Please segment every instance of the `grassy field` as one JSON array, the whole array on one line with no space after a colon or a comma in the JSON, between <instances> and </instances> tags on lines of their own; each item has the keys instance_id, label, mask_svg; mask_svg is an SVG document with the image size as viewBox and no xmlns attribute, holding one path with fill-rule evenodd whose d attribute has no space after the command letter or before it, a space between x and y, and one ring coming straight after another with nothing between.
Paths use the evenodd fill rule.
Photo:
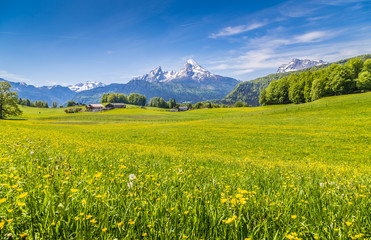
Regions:
<instances>
[{"instance_id":1,"label":"grassy field","mask_svg":"<svg viewBox=\"0 0 371 240\"><path fill-rule=\"evenodd\" d=\"M45 239L330 239L371 239L371 233L371 139L371 93L326 98L307 104L249 108L207 109L173 113L153 108L142 109L134 107L114 110L102 113L87 113L67 114L61 109L41 109L22 107L24 115L15 120L0 121L0 239L11 233L14 238Z\"/></svg>"}]
</instances>

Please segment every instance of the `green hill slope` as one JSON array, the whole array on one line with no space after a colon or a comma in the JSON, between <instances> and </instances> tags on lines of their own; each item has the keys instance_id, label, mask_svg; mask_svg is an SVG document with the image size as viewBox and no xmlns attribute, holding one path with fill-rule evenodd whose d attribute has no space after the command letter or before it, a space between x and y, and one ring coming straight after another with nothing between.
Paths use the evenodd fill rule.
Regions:
<instances>
[{"instance_id":1,"label":"green hill slope","mask_svg":"<svg viewBox=\"0 0 371 240\"><path fill-rule=\"evenodd\" d=\"M247 81L239 83L226 97L219 101L220 103L227 104L233 104L238 101L244 102L252 106L259 106L259 99L260 93L264 88L268 87L269 83L282 78L290 75L308 71L313 71L329 67L332 63L323 65L309 68L293 72L271 74L267 76L255 79L251 81ZM363 60L370 58L371 54L362 55L357 57L345 59L333 63L342 65L355 58L360 58Z\"/></svg>"}]
</instances>

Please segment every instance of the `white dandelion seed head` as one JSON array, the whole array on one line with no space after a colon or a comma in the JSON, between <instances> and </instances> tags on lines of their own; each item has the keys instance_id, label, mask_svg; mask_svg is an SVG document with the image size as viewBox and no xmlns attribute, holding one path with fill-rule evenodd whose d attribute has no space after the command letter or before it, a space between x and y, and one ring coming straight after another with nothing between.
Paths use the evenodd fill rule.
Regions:
<instances>
[{"instance_id":1,"label":"white dandelion seed head","mask_svg":"<svg viewBox=\"0 0 371 240\"><path fill-rule=\"evenodd\" d=\"M129 182L128 181L127 186L129 189L133 187L133 182Z\"/></svg>"},{"instance_id":2,"label":"white dandelion seed head","mask_svg":"<svg viewBox=\"0 0 371 240\"><path fill-rule=\"evenodd\" d=\"M30 153L32 157L34 155L34 151L32 151Z\"/></svg>"},{"instance_id":3,"label":"white dandelion seed head","mask_svg":"<svg viewBox=\"0 0 371 240\"><path fill-rule=\"evenodd\" d=\"M325 185L325 183L320 183L320 187L324 187Z\"/></svg>"},{"instance_id":4,"label":"white dandelion seed head","mask_svg":"<svg viewBox=\"0 0 371 240\"><path fill-rule=\"evenodd\" d=\"M136 179L136 176L134 174L130 174L129 176L129 180L131 180L131 181Z\"/></svg>"}]
</instances>

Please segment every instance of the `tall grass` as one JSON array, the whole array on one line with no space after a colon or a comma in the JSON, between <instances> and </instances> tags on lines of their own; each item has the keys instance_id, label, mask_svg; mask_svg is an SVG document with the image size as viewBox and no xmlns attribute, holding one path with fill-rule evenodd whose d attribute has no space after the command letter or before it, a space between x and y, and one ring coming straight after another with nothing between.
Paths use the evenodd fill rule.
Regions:
<instances>
[{"instance_id":1,"label":"tall grass","mask_svg":"<svg viewBox=\"0 0 371 240\"><path fill-rule=\"evenodd\" d=\"M66 114L61 110L23 108L28 120L2 121L0 127L0 237L41 239L262 239L363 239L371 237L370 193L371 93L322 99L309 104L246 108L197 110L183 113L172 113L147 109L125 109L102 113Z\"/></svg>"}]
</instances>

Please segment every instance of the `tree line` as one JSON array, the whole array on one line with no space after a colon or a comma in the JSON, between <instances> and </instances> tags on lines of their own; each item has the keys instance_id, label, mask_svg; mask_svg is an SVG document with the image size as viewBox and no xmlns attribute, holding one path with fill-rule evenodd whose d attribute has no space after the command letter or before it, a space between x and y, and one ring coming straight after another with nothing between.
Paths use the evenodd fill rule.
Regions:
<instances>
[{"instance_id":1,"label":"tree line","mask_svg":"<svg viewBox=\"0 0 371 240\"><path fill-rule=\"evenodd\" d=\"M19 98L18 100L18 104L24 106L34 107L41 108L49 108L48 102L46 101L37 100L35 101L34 102L29 99L25 99ZM56 108L58 107L58 103L57 102L53 102L52 104L52 108Z\"/></svg>"},{"instance_id":2,"label":"tree line","mask_svg":"<svg viewBox=\"0 0 371 240\"><path fill-rule=\"evenodd\" d=\"M128 96L124 94L120 93L105 93L101 98L101 103L124 103L142 106L145 106L147 102L147 99L145 95L143 95L136 93L132 93Z\"/></svg>"},{"instance_id":3,"label":"tree line","mask_svg":"<svg viewBox=\"0 0 371 240\"><path fill-rule=\"evenodd\" d=\"M333 64L328 68L315 71L309 71L291 75L270 83L267 88L263 89L260 95L259 103L265 105L279 104L298 103L310 102L328 96L340 95L371 90L371 58L363 62L360 58L355 58L346 63L345 65Z\"/></svg>"},{"instance_id":4,"label":"tree line","mask_svg":"<svg viewBox=\"0 0 371 240\"><path fill-rule=\"evenodd\" d=\"M162 97L153 97L148 101L148 106L153 107L169 109L176 109L182 106L186 106L190 109L213 108L221 108L234 107L232 106L223 104L223 105L211 102L198 102L194 104L189 103L181 104L177 103L175 99L170 98L169 101L165 101ZM101 103L124 103L136 105L145 106L146 104L146 96L136 93L132 93L128 96L124 94L120 93L104 93L101 98ZM247 107L247 104L245 104L241 101L237 101L234 106L235 107Z\"/></svg>"},{"instance_id":5,"label":"tree line","mask_svg":"<svg viewBox=\"0 0 371 240\"><path fill-rule=\"evenodd\" d=\"M150 99L148 106L152 107L165 108L176 108L180 106L180 104L176 103L176 100L170 98L168 102L167 102L161 97L154 97Z\"/></svg>"}]
</instances>

